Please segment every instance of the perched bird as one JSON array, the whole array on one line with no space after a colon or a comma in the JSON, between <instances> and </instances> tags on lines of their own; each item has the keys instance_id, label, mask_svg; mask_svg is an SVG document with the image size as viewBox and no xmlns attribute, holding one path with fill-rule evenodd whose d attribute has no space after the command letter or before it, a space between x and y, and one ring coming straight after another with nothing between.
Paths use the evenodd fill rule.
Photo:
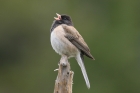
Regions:
<instances>
[{"instance_id":1,"label":"perched bird","mask_svg":"<svg viewBox=\"0 0 140 93\"><path fill-rule=\"evenodd\" d=\"M95 60L93 56L91 54L88 46L82 37L79 33L74 27L72 20L70 17L70 16L63 14L61 15L56 13L58 17L54 17L55 20L53 22L50 30L51 34L51 44L53 48L55 51L56 52L62 56L65 55L69 58L74 57L76 58L74 59L76 59L78 63L81 68L86 84L88 88L90 88L90 84L86 71L84 64L84 55L94 60Z\"/></svg>"}]
</instances>

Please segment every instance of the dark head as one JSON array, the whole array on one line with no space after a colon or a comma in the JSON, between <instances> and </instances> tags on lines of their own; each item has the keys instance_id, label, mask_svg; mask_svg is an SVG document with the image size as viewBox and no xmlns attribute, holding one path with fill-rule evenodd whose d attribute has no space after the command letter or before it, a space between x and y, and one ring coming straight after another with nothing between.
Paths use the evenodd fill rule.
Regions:
<instances>
[{"instance_id":1,"label":"dark head","mask_svg":"<svg viewBox=\"0 0 140 93\"><path fill-rule=\"evenodd\" d=\"M63 14L61 15L56 13L56 15L59 17L55 18L57 17L54 17L55 21L55 23L60 24L64 24L72 26L70 25L72 25L72 21L70 17L70 16Z\"/></svg>"},{"instance_id":2,"label":"dark head","mask_svg":"<svg viewBox=\"0 0 140 93\"><path fill-rule=\"evenodd\" d=\"M73 26L72 20L71 20L70 16L63 14L61 15L56 13L57 17L54 17L55 20L54 21L51 28L51 31L56 27L62 24L67 24L65 25Z\"/></svg>"}]
</instances>

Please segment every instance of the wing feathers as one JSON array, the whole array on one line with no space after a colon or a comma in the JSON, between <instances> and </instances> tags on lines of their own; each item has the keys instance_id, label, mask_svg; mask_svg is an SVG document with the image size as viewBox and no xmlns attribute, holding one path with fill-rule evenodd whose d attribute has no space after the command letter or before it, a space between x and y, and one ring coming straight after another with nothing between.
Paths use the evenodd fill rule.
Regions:
<instances>
[{"instance_id":1,"label":"wing feathers","mask_svg":"<svg viewBox=\"0 0 140 93\"><path fill-rule=\"evenodd\" d=\"M72 26L62 25L63 28L66 33L65 37L74 45L80 50L82 54L87 56L88 57L92 59L94 59L94 58L90 53L90 49L89 48L82 37L76 29Z\"/></svg>"}]
</instances>

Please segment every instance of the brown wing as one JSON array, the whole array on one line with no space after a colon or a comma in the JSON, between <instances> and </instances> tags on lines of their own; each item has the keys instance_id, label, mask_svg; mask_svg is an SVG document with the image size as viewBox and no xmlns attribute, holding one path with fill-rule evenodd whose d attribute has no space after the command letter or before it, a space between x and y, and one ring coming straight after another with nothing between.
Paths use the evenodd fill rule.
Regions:
<instances>
[{"instance_id":1,"label":"brown wing","mask_svg":"<svg viewBox=\"0 0 140 93\"><path fill-rule=\"evenodd\" d=\"M72 26L62 25L62 26L66 33L65 37L74 45L81 51L81 55L82 53L81 58L83 54L84 55L85 55L90 58L93 59L95 58L90 54L90 50L88 46L85 42L84 40L77 30Z\"/></svg>"}]
</instances>

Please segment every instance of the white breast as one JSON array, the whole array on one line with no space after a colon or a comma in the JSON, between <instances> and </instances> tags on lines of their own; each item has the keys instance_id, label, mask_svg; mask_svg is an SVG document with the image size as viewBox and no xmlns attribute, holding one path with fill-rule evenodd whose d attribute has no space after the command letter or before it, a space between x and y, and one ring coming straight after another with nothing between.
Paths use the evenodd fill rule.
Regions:
<instances>
[{"instance_id":1,"label":"white breast","mask_svg":"<svg viewBox=\"0 0 140 93\"><path fill-rule=\"evenodd\" d=\"M65 35L64 28L63 30L62 26L58 26L56 31L56 29L53 30L55 31L52 31L51 36L51 44L53 48L58 54L63 55L67 55L69 57L73 57L79 52L77 48L66 38L64 37Z\"/></svg>"}]
</instances>

